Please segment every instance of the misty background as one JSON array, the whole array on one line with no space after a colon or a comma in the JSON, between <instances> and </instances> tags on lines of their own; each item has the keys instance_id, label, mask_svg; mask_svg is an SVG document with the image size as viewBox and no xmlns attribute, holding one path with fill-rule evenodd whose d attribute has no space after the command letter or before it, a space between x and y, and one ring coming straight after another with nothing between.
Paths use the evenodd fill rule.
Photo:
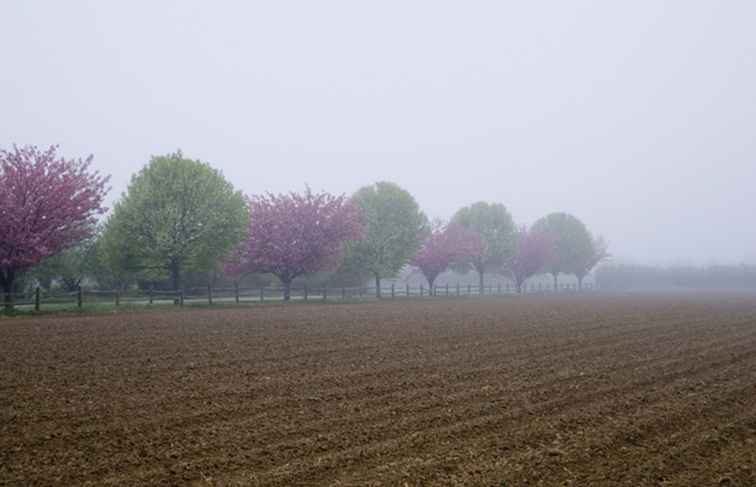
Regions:
<instances>
[{"instance_id":1,"label":"misty background","mask_svg":"<svg viewBox=\"0 0 756 487\"><path fill-rule=\"evenodd\" d=\"M247 194L301 190L307 183L314 189L350 194L361 186L380 180L394 181L412 193L430 218L448 218L460 207L479 200L504 202L518 223L530 223L553 210L574 213L594 232L606 236L615 260L657 264L715 264L756 263L753 191L756 186L756 29L756 3L748 1L530 2L260 2L142 1L122 2L18 0L0 3L2 71L0 78L0 144L60 144L63 156L95 155L95 167L112 175L109 203L118 198L132 176L154 155L181 149L188 156L210 162Z\"/></svg>"}]
</instances>

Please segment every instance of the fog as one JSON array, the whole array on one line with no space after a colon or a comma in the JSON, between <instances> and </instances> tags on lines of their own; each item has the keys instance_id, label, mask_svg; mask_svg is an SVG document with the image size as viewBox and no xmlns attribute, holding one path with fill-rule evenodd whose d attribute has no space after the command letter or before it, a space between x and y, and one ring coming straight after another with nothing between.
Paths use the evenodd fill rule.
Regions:
<instances>
[{"instance_id":1,"label":"fog","mask_svg":"<svg viewBox=\"0 0 756 487\"><path fill-rule=\"evenodd\" d=\"M246 193L314 189L346 194L376 180L391 180L411 191L430 218L449 218L459 207L481 199L505 203L519 223L528 223L553 210L572 212L608 241L617 260L659 264L756 262L753 191L756 184L756 29L756 3L748 1L391 2L217 2L197 1L65 2L25 0L0 3L2 71L0 78L0 146L59 143L65 156L94 154L97 168L112 175L111 203L150 156L182 149L187 156L209 161Z\"/></svg>"}]
</instances>

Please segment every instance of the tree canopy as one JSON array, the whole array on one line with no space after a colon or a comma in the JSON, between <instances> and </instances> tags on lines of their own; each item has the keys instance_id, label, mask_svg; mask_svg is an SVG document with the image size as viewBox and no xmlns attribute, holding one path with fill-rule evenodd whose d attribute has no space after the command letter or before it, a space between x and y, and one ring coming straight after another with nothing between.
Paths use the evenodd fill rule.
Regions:
<instances>
[{"instance_id":1,"label":"tree canopy","mask_svg":"<svg viewBox=\"0 0 756 487\"><path fill-rule=\"evenodd\" d=\"M527 227L522 227L517 230L515 237L515 250L510 268L518 293L522 293L522 287L528 278L542 271L549 260L554 250L553 240L551 235L538 230L528 230Z\"/></svg>"},{"instance_id":2,"label":"tree canopy","mask_svg":"<svg viewBox=\"0 0 756 487\"><path fill-rule=\"evenodd\" d=\"M494 272L506 270L510 264L514 252L515 240L515 226L511 215L504 205L497 203L478 202L469 206L459 209L452 219L453 223L458 224L478 234L483 243L478 254L472 258L471 263L475 271L478 272L480 289L484 287L484 274L488 272Z\"/></svg>"},{"instance_id":3,"label":"tree canopy","mask_svg":"<svg viewBox=\"0 0 756 487\"><path fill-rule=\"evenodd\" d=\"M575 265L573 267L573 272L576 276L578 280L578 287L582 288L583 280L588 273L601 262L609 257L608 246L605 240L600 236L591 238L591 246L590 251L583 254L575 261Z\"/></svg>"},{"instance_id":4,"label":"tree canopy","mask_svg":"<svg viewBox=\"0 0 756 487\"><path fill-rule=\"evenodd\" d=\"M453 264L468 263L472 257L480 254L482 242L478 234L457 224L440 225L431 231L425 239L417 253L411 260L411 264L419 269L428 281L430 292L433 292L433 286L438 275L445 271Z\"/></svg>"},{"instance_id":5,"label":"tree canopy","mask_svg":"<svg viewBox=\"0 0 756 487\"><path fill-rule=\"evenodd\" d=\"M574 216L567 213L557 212L548 215L536 221L532 228L536 231L550 235L554 244L554 249L545 267L546 271L552 274L554 281L554 286L558 287L558 277L559 273L577 274L584 271L589 262L593 257L594 251L592 238L583 222Z\"/></svg>"},{"instance_id":6,"label":"tree canopy","mask_svg":"<svg viewBox=\"0 0 756 487\"><path fill-rule=\"evenodd\" d=\"M108 190L106 186L108 179L90 168L92 155L85 159L66 159L58 155L56 145L43 151L33 146L15 147L10 151L0 151L0 286L4 291L6 309L12 308L14 281L20 273L91 236L97 216L105 212L102 203Z\"/></svg>"},{"instance_id":7,"label":"tree canopy","mask_svg":"<svg viewBox=\"0 0 756 487\"><path fill-rule=\"evenodd\" d=\"M123 198L115 205L114 212L105 233L111 244L119 245L119 250L111 253L111 258L123 253L120 258L141 272L163 272L170 276L174 289L181 288L182 273L188 271L209 271L244 238L249 221L247 207L241 192L236 191L220 172L204 162L185 158L180 151L166 156L156 156L137 174L133 177Z\"/></svg>"},{"instance_id":8,"label":"tree canopy","mask_svg":"<svg viewBox=\"0 0 756 487\"><path fill-rule=\"evenodd\" d=\"M252 197L249 201L249 230L247 239L232 255L232 259L227 268L232 272L246 272L270 273L278 277L284 287L284 299L289 300L291 283L296 278L305 274L335 269L341 261L346 241L359 239L363 231L359 209L344 196L334 196L327 193L314 193L308 188L303 194L293 193L277 195L269 194Z\"/></svg>"},{"instance_id":9,"label":"tree canopy","mask_svg":"<svg viewBox=\"0 0 756 487\"><path fill-rule=\"evenodd\" d=\"M360 209L365 227L365 232L362 239L352 242L348 245L347 265L353 269L364 269L375 279L377 296L380 296L380 283L383 278L393 277L404 267L415 254L428 230L428 220L411 194L394 183L388 182L379 182L359 189L354 195L352 199Z\"/></svg>"}]
</instances>

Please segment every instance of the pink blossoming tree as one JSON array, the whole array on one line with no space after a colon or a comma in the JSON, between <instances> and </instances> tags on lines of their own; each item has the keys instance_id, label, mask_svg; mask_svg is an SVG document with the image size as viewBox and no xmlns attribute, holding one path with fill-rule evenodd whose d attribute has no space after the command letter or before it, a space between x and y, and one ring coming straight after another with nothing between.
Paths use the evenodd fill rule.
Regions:
<instances>
[{"instance_id":1,"label":"pink blossoming tree","mask_svg":"<svg viewBox=\"0 0 756 487\"><path fill-rule=\"evenodd\" d=\"M427 280L429 285L429 289L433 292L433 288L436 278L454 264L469 264L473 257L481 253L484 245L482 240L476 232L467 229L459 224L453 223L447 226L440 226L431 231L410 263L419 269Z\"/></svg>"},{"instance_id":2,"label":"pink blossoming tree","mask_svg":"<svg viewBox=\"0 0 756 487\"><path fill-rule=\"evenodd\" d=\"M544 269L552 255L554 247L554 240L548 233L536 230L529 229L522 227L516 231L515 246L515 251L510 265L510 269L516 285L519 294L522 292L522 287L526 280Z\"/></svg>"},{"instance_id":3,"label":"pink blossoming tree","mask_svg":"<svg viewBox=\"0 0 756 487\"><path fill-rule=\"evenodd\" d=\"M234 273L253 272L274 274L281 282L284 289L284 300L290 299L292 281L299 276L313 272L336 269L341 260L346 242L361 238L362 226L359 209L345 196L334 196L327 193L312 193L309 188L303 194L293 193L276 195L268 194L249 198L250 222L247 240L235 251L226 267L227 272Z\"/></svg>"},{"instance_id":4,"label":"pink blossoming tree","mask_svg":"<svg viewBox=\"0 0 756 487\"><path fill-rule=\"evenodd\" d=\"M3 290L6 309L12 309L14 281L19 274L49 257L92 235L96 217L105 211L102 204L105 195L108 178L90 169L92 155L85 159L66 159L57 155L57 147L53 146L43 151L33 146L26 146L7 151L0 151L0 286Z\"/></svg>"}]
</instances>

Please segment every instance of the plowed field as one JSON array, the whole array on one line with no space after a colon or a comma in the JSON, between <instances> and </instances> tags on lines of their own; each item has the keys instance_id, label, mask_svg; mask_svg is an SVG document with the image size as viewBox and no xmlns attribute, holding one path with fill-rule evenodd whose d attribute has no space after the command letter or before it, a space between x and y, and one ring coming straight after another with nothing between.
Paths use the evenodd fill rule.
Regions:
<instances>
[{"instance_id":1,"label":"plowed field","mask_svg":"<svg viewBox=\"0 0 756 487\"><path fill-rule=\"evenodd\" d=\"M544 296L400 301L360 304L319 304L0 320L0 485L38 486L237 485L266 486L313 485L425 486L440 485L704 486L709 485L756 487L756 297L718 295L677 297Z\"/></svg>"}]
</instances>

